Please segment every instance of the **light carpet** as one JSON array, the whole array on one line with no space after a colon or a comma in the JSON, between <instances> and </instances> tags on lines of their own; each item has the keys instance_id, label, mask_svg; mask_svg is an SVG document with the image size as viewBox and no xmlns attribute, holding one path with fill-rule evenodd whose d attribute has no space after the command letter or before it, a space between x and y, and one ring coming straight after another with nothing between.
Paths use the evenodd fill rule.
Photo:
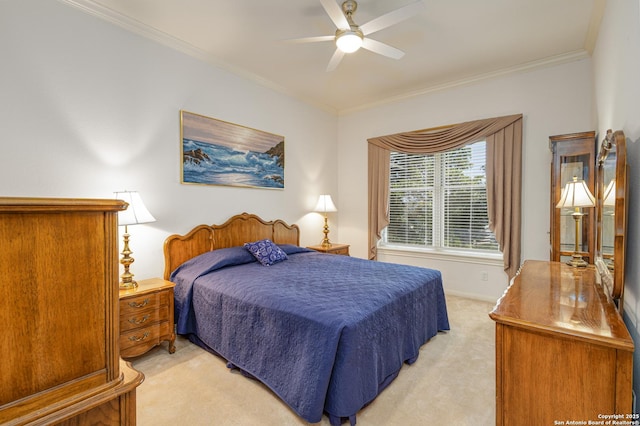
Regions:
<instances>
[{"instance_id":1,"label":"light carpet","mask_svg":"<svg viewBox=\"0 0 640 426\"><path fill-rule=\"evenodd\" d=\"M447 302L451 331L438 334L421 348L418 360L413 365L405 365L396 379L370 404L357 413L357 426L374 426L455 425L462 426L495 425L495 327L488 315L494 305L490 303L448 295ZM133 360L133 366L145 374L145 380L137 390L137 413L138 425L231 426L259 425L264 426L290 426L309 425L260 382L245 377L228 369L224 360L203 350L182 337L177 337L175 354L168 354L166 343ZM329 419L325 416L316 426L330 426Z\"/></svg>"}]
</instances>

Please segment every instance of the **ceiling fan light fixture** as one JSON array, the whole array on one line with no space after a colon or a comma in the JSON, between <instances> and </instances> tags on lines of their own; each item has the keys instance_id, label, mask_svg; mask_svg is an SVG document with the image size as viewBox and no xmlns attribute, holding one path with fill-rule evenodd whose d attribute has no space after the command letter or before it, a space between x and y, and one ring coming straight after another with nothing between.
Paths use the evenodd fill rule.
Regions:
<instances>
[{"instance_id":1,"label":"ceiling fan light fixture","mask_svg":"<svg viewBox=\"0 0 640 426\"><path fill-rule=\"evenodd\" d=\"M345 53L352 53L358 50L362 46L363 42L363 35L356 31L351 30L347 30L342 32L336 36L336 44L338 48Z\"/></svg>"}]
</instances>

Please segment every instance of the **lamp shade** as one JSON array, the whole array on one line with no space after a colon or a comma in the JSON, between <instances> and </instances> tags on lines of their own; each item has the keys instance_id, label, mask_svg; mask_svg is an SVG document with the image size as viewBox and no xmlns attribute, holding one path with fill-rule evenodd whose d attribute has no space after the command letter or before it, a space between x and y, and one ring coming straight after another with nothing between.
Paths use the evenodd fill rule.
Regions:
<instances>
[{"instance_id":1,"label":"lamp shade","mask_svg":"<svg viewBox=\"0 0 640 426\"><path fill-rule=\"evenodd\" d=\"M572 181L568 182L563 189L560 200L555 207L559 208L594 207L595 205L595 199L584 181L585 180L579 180L574 176Z\"/></svg>"},{"instance_id":2,"label":"lamp shade","mask_svg":"<svg viewBox=\"0 0 640 426\"><path fill-rule=\"evenodd\" d=\"M332 212L336 212L337 208L333 202L330 195L320 195L314 211L323 213Z\"/></svg>"},{"instance_id":3,"label":"lamp shade","mask_svg":"<svg viewBox=\"0 0 640 426\"><path fill-rule=\"evenodd\" d=\"M123 191L121 192L116 192L116 198L124 201L128 203L128 207L126 210L118 212L118 217L119 225L131 225L154 222L157 221L148 210L144 204L138 192L134 191Z\"/></svg>"},{"instance_id":4,"label":"lamp shade","mask_svg":"<svg viewBox=\"0 0 640 426\"><path fill-rule=\"evenodd\" d=\"M604 192L603 203L606 206L615 206L616 190L616 182L613 178L607 186Z\"/></svg>"}]
</instances>

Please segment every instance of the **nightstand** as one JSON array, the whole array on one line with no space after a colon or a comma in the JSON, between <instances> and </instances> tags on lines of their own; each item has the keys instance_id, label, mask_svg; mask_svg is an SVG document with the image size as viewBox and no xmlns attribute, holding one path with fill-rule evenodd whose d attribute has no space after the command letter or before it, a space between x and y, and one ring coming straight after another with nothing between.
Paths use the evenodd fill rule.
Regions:
<instances>
[{"instance_id":1,"label":"nightstand","mask_svg":"<svg viewBox=\"0 0 640 426\"><path fill-rule=\"evenodd\" d=\"M320 245L310 246L306 247L320 252L327 253L350 256L349 249L350 245L337 243L333 243L328 245Z\"/></svg>"},{"instance_id":2,"label":"nightstand","mask_svg":"<svg viewBox=\"0 0 640 426\"><path fill-rule=\"evenodd\" d=\"M174 312L174 283L158 278L153 278L138 281L138 288L119 291L120 321L120 354L124 359L142 355L165 340L169 343L168 348L169 353L175 353Z\"/></svg>"}]
</instances>

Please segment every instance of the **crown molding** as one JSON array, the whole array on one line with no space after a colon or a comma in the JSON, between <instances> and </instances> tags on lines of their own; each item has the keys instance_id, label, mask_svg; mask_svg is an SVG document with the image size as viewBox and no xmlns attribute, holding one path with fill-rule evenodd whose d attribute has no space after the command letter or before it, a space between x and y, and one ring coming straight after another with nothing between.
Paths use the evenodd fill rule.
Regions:
<instances>
[{"instance_id":1,"label":"crown molding","mask_svg":"<svg viewBox=\"0 0 640 426\"><path fill-rule=\"evenodd\" d=\"M388 97L383 100L365 104L352 108L339 110L339 115L343 115L379 106L397 102L423 95L468 85L483 81L514 74L526 72L537 69L549 67L590 58L590 54L586 50L582 49L576 51L554 56L509 67L481 74L474 75L469 77L450 81L416 90L395 96Z\"/></svg>"},{"instance_id":2,"label":"crown molding","mask_svg":"<svg viewBox=\"0 0 640 426\"><path fill-rule=\"evenodd\" d=\"M262 86L321 109L333 114L337 114L337 109L310 99L305 98L277 84L258 75L220 60L213 55L186 42L121 13L90 0L57 0L91 15L151 40L207 63L215 67L254 82Z\"/></svg>"}]
</instances>

